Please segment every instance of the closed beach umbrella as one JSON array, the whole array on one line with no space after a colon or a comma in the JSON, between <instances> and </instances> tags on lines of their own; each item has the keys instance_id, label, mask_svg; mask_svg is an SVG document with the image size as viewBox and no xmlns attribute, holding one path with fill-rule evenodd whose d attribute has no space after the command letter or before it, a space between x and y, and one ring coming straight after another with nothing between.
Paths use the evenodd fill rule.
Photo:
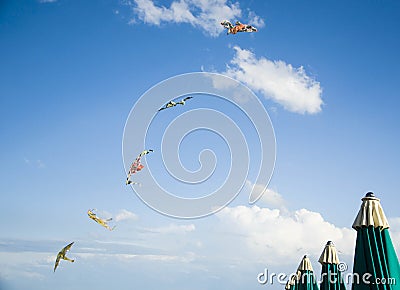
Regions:
<instances>
[{"instance_id":1,"label":"closed beach umbrella","mask_svg":"<svg viewBox=\"0 0 400 290\"><path fill-rule=\"evenodd\" d=\"M297 275L293 288L290 289L293 290L319 290L316 280L311 263L311 262L307 256L308 255L305 255L302 260L297 270Z\"/></svg>"},{"instance_id":2,"label":"closed beach umbrella","mask_svg":"<svg viewBox=\"0 0 400 290\"><path fill-rule=\"evenodd\" d=\"M318 261L322 264L320 290L346 290L345 285L341 275L341 273L338 269L339 261L336 249L334 245L331 241L328 241Z\"/></svg>"},{"instance_id":3,"label":"closed beach umbrella","mask_svg":"<svg viewBox=\"0 0 400 290\"><path fill-rule=\"evenodd\" d=\"M357 216L352 226L357 232L357 236L353 268L353 279L352 290L400 290L400 267L398 259L388 231L389 225L386 218L380 203L380 199L376 198L372 192L368 192L362 200L362 204Z\"/></svg>"}]
</instances>

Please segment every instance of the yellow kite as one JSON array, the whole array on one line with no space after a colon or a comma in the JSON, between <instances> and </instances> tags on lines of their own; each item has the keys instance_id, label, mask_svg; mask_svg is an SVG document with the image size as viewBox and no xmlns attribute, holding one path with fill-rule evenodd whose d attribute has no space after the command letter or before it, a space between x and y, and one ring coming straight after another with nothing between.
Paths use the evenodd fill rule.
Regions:
<instances>
[{"instance_id":1,"label":"yellow kite","mask_svg":"<svg viewBox=\"0 0 400 290\"><path fill-rule=\"evenodd\" d=\"M88 213L89 218L93 220L102 226L106 228L111 231L115 228L115 226L111 228L107 223L108 222L112 220L112 218L107 219L105 220L98 217L96 215L93 211L94 211L94 209L92 210L88 210L87 215Z\"/></svg>"}]
</instances>

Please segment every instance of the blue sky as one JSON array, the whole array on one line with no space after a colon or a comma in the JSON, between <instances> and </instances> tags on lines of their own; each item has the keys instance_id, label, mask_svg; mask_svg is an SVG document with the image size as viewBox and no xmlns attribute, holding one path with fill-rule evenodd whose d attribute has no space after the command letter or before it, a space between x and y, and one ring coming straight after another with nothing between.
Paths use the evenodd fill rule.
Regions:
<instances>
[{"instance_id":1,"label":"blue sky","mask_svg":"<svg viewBox=\"0 0 400 290\"><path fill-rule=\"evenodd\" d=\"M49 289L56 286L60 289L108 288L217 289L257 289L264 286L282 290L282 285L260 286L255 278L266 266L272 271L294 272L304 253L309 253L316 273L321 271L317 261L326 241L331 238L340 250L342 259L351 265L354 246L354 232L351 227L365 193L373 190L380 199L391 226L392 237L398 252L400 240L400 216L398 212L399 116L399 96L400 4L396 1L205 1L51 1L3 1L0 5L0 127L1 139L0 226L0 289ZM276 138L276 165L267 193L254 205L250 205L245 192L252 183L250 179L236 199L218 214L199 219L181 220L162 215L146 206L125 183L125 170L121 148L126 120L134 105L145 92L162 81L180 74L200 71L224 74L240 81L254 91L270 115ZM226 144L216 135L200 132L182 142L182 161L191 171L196 169L199 151L210 146L222 162L217 162L216 181L226 173ZM183 113L201 107L219 108L231 118L238 116L234 109L215 100L206 104L198 97L185 104L157 115L155 131ZM252 34L227 35L217 20L227 19L253 23L260 31ZM110 233L87 218L86 211L95 207L101 215L114 218L117 228ZM62 260L56 274L52 272L56 252L71 241L76 241L68 256L76 258L74 265ZM146 156L146 168L158 173L162 169L159 151ZM180 189L179 185L160 177L167 188ZM159 142L163 132L150 136ZM255 139L251 132L248 141L251 147ZM154 150L162 148L155 140Z\"/></svg>"}]
</instances>

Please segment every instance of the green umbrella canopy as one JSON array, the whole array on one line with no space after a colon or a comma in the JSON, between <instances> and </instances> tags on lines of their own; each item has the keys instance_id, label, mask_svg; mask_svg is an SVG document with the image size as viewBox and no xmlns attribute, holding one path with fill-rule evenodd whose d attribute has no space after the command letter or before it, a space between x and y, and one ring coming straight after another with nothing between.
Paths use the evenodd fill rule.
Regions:
<instances>
[{"instance_id":1,"label":"green umbrella canopy","mask_svg":"<svg viewBox=\"0 0 400 290\"><path fill-rule=\"evenodd\" d=\"M287 290L294 290L296 289L296 285L297 275L293 276L291 276L291 279L287 281L285 288Z\"/></svg>"},{"instance_id":2,"label":"green umbrella canopy","mask_svg":"<svg viewBox=\"0 0 400 290\"><path fill-rule=\"evenodd\" d=\"M302 260L297 270L297 275L292 277L292 280L290 280L285 288L289 285L290 285L290 290L318 290L318 287L311 263L311 262L307 256L308 255L305 255Z\"/></svg>"},{"instance_id":3,"label":"green umbrella canopy","mask_svg":"<svg viewBox=\"0 0 400 290\"><path fill-rule=\"evenodd\" d=\"M353 279L352 290L400 290L400 265L388 230L389 226L386 218L380 203L380 199L376 198L372 192L368 192L362 200L362 204L357 216L352 226L357 232L357 236L354 260L353 269Z\"/></svg>"},{"instance_id":4,"label":"green umbrella canopy","mask_svg":"<svg viewBox=\"0 0 400 290\"><path fill-rule=\"evenodd\" d=\"M331 241L328 241L318 261L322 264L321 278L320 290L346 290L345 285L340 272L338 268L339 261L336 249L334 245Z\"/></svg>"}]
</instances>

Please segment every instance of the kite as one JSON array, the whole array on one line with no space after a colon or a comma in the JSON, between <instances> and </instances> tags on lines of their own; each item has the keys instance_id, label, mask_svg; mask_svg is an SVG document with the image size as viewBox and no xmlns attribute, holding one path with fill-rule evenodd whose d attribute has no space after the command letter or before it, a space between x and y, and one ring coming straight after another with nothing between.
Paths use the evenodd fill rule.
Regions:
<instances>
[{"instance_id":1,"label":"kite","mask_svg":"<svg viewBox=\"0 0 400 290\"><path fill-rule=\"evenodd\" d=\"M140 153L139 157L141 157L150 153L151 152L153 152L153 150L151 149L147 150L145 150Z\"/></svg>"},{"instance_id":2,"label":"kite","mask_svg":"<svg viewBox=\"0 0 400 290\"><path fill-rule=\"evenodd\" d=\"M137 182L134 182L130 180L127 180L126 184L129 185L130 184L135 185L136 184L140 186L141 186L141 183Z\"/></svg>"},{"instance_id":3,"label":"kite","mask_svg":"<svg viewBox=\"0 0 400 290\"><path fill-rule=\"evenodd\" d=\"M227 34L235 34L239 32L257 32L257 28L253 27L252 25L244 24L243 24L238 21L237 20L234 27L229 20L225 20L220 23L224 28L228 29Z\"/></svg>"},{"instance_id":4,"label":"kite","mask_svg":"<svg viewBox=\"0 0 400 290\"><path fill-rule=\"evenodd\" d=\"M94 209L92 210L88 210L87 215L88 213L89 218L93 220L102 226L106 228L111 231L116 227L114 225L112 228L106 223L112 220L112 218L107 219L105 220L100 218L95 215L97 214L93 212L94 210Z\"/></svg>"},{"instance_id":5,"label":"kite","mask_svg":"<svg viewBox=\"0 0 400 290\"><path fill-rule=\"evenodd\" d=\"M128 175L126 181L126 185L131 184L139 184L141 183L131 181L130 179L131 175L136 173L144 168L144 165L141 164L141 159L143 156L148 154L154 150L150 149L148 150L146 150L142 151L132 164L128 173Z\"/></svg>"},{"instance_id":6,"label":"kite","mask_svg":"<svg viewBox=\"0 0 400 290\"><path fill-rule=\"evenodd\" d=\"M173 107L177 106L178 105L185 105L185 102L188 100L194 98L190 96L189 97L185 97L185 98L178 102L171 101L169 102L163 107L158 110L159 111Z\"/></svg>"},{"instance_id":7,"label":"kite","mask_svg":"<svg viewBox=\"0 0 400 290\"><path fill-rule=\"evenodd\" d=\"M66 260L72 262L74 262L74 260L67 257L66 256L66 252L70 250L70 249L74 243L74 241L66 246L58 253L55 264L54 269L54 273L56 269L57 268L60 261L60 259Z\"/></svg>"}]
</instances>

